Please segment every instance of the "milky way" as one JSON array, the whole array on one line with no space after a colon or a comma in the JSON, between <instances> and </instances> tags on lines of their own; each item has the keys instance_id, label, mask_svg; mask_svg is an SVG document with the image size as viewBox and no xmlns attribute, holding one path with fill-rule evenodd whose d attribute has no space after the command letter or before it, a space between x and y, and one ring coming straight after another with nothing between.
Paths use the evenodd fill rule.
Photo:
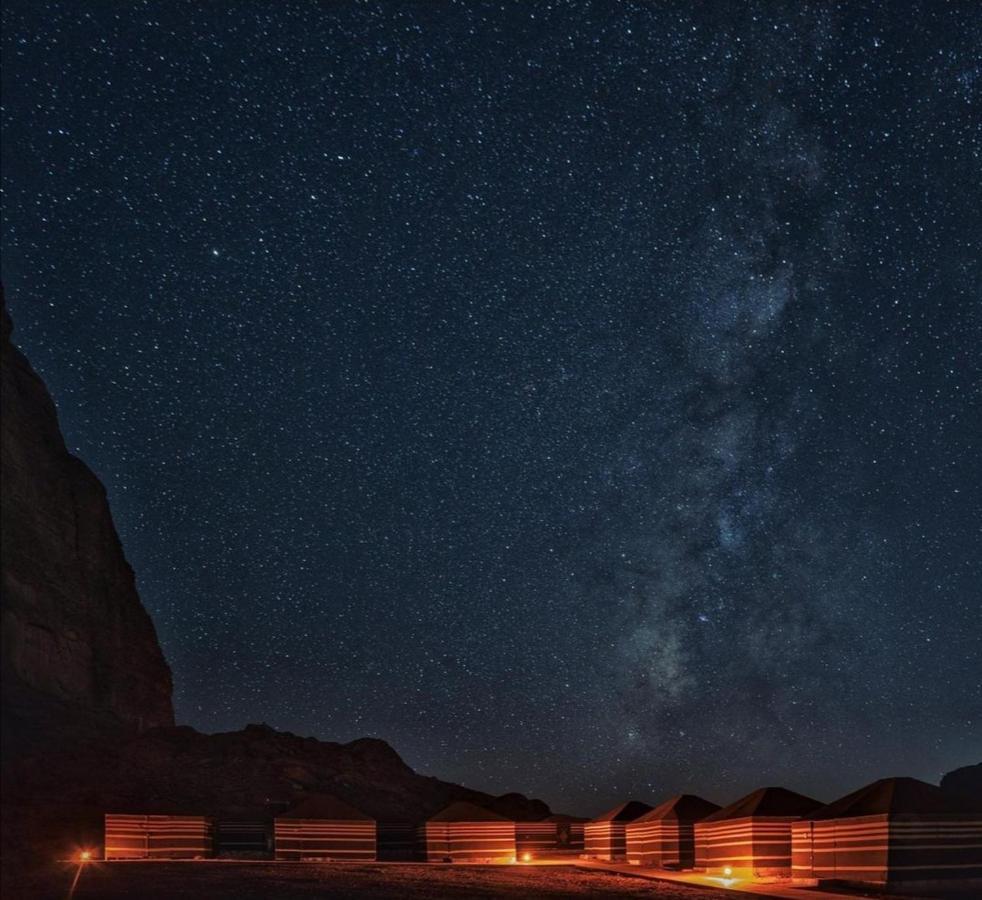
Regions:
<instances>
[{"instance_id":1,"label":"milky way","mask_svg":"<svg viewBox=\"0 0 982 900\"><path fill-rule=\"evenodd\" d=\"M51 388L69 444L106 482L118 528L174 673L178 719L210 732L257 721L329 740L384 736L419 770L493 791L525 790L569 811L594 812L630 796L653 802L685 788L724 803L761 784L783 784L826 800L884 774L936 778L978 757L982 727L982 413L982 193L980 189L982 16L974 3L777 5L597 3L9 3L4 8L4 276L18 340Z\"/></svg>"}]
</instances>

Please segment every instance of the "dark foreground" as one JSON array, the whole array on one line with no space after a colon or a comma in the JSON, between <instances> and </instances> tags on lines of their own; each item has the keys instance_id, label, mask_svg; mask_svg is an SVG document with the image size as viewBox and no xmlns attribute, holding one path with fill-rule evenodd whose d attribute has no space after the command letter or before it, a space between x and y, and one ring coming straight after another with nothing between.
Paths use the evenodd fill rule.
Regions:
<instances>
[{"instance_id":1,"label":"dark foreground","mask_svg":"<svg viewBox=\"0 0 982 900\"><path fill-rule=\"evenodd\" d=\"M734 895L721 891L685 886L563 866L534 867L516 866L482 867L419 865L341 865L301 863L180 862L88 863L80 875L74 894L75 900L180 900L184 898L205 898L209 900L308 900L397 900L435 898L478 900L482 898L512 898L520 900L598 897L610 900L645 897L661 900L715 900ZM56 882L46 886L45 897L67 898L75 869L64 868Z\"/></svg>"}]
</instances>

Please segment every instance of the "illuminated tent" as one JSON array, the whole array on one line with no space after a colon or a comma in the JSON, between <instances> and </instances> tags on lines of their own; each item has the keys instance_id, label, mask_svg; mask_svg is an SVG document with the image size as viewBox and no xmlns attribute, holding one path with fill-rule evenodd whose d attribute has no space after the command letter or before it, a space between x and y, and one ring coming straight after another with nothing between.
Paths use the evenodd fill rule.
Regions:
<instances>
[{"instance_id":1,"label":"illuminated tent","mask_svg":"<svg viewBox=\"0 0 982 900\"><path fill-rule=\"evenodd\" d=\"M536 822L516 822L516 849L520 860L527 853L533 858L580 854L584 850L584 819L568 815L556 814Z\"/></svg>"},{"instance_id":2,"label":"illuminated tent","mask_svg":"<svg viewBox=\"0 0 982 900\"><path fill-rule=\"evenodd\" d=\"M214 826L211 818L200 816L151 815L105 814L105 856L106 860L119 859L191 859L212 855Z\"/></svg>"},{"instance_id":3,"label":"illuminated tent","mask_svg":"<svg viewBox=\"0 0 982 900\"><path fill-rule=\"evenodd\" d=\"M681 794L670 799L626 825L626 855L629 862L639 865L667 868L692 869L695 864L695 851L694 824L719 810L718 805L691 794Z\"/></svg>"},{"instance_id":4,"label":"illuminated tent","mask_svg":"<svg viewBox=\"0 0 982 900\"><path fill-rule=\"evenodd\" d=\"M900 885L911 886L953 882L973 882L982 889L982 811L968 812L940 788L917 779L897 777L878 780L818 810L792 825L793 874L796 879L849 881L886 886Z\"/></svg>"},{"instance_id":5,"label":"illuminated tent","mask_svg":"<svg viewBox=\"0 0 982 900\"><path fill-rule=\"evenodd\" d=\"M376 860L376 823L374 819L331 795L312 795L274 820L274 850L276 859Z\"/></svg>"},{"instance_id":6,"label":"illuminated tent","mask_svg":"<svg viewBox=\"0 0 982 900\"><path fill-rule=\"evenodd\" d=\"M622 804L591 820L585 824L585 855L605 860L623 860L626 855L626 839L625 830L627 823L634 821L642 815L652 810L651 806L645 803L633 800Z\"/></svg>"},{"instance_id":7,"label":"illuminated tent","mask_svg":"<svg viewBox=\"0 0 982 900\"><path fill-rule=\"evenodd\" d=\"M561 814L554 814L544 821L556 823L557 831L557 850L571 852L580 853L584 851L585 842L584 838L586 818Z\"/></svg>"},{"instance_id":8,"label":"illuminated tent","mask_svg":"<svg viewBox=\"0 0 982 900\"><path fill-rule=\"evenodd\" d=\"M791 878L791 823L821 807L819 801L780 787L766 787L757 790L695 824L696 852L696 866L716 874L729 874L742 878L772 877Z\"/></svg>"},{"instance_id":9,"label":"illuminated tent","mask_svg":"<svg viewBox=\"0 0 982 900\"><path fill-rule=\"evenodd\" d=\"M486 809L465 801L459 801L450 805L423 823L419 829L419 836L427 861L478 862L496 862L511 861L516 859L515 822Z\"/></svg>"}]
</instances>

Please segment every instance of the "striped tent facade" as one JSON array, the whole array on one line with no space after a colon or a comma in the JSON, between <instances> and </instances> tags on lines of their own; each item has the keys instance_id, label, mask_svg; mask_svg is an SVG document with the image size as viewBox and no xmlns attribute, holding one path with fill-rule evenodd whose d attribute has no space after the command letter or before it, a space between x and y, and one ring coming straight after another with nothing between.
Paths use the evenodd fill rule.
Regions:
<instances>
[{"instance_id":1,"label":"striped tent facade","mask_svg":"<svg viewBox=\"0 0 982 900\"><path fill-rule=\"evenodd\" d=\"M626 859L626 825L652 810L649 804L633 800L622 804L587 822L584 827L585 848L583 853L590 857L607 861L617 861Z\"/></svg>"},{"instance_id":2,"label":"striped tent facade","mask_svg":"<svg viewBox=\"0 0 982 900\"><path fill-rule=\"evenodd\" d=\"M629 862L636 865L675 869L692 869L695 865L695 823L718 811L718 805L692 794L681 794L670 799L626 825L626 857Z\"/></svg>"},{"instance_id":3,"label":"striped tent facade","mask_svg":"<svg viewBox=\"0 0 982 900\"><path fill-rule=\"evenodd\" d=\"M201 816L106 814L104 819L105 835L105 859L110 860L135 859L191 859L211 856L214 849L214 826L212 818Z\"/></svg>"},{"instance_id":4,"label":"striped tent facade","mask_svg":"<svg viewBox=\"0 0 982 900\"><path fill-rule=\"evenodd\" d=\"M374 819L331 795L315 795L274 819L274 857L283 860L334 860L375 861L377 854L377 827Z\"/></svg>"},{"instance_id":5,"label":"striped tent facade","mask_svg":"<svg viewBox=\"0 0 982 900\"><path fill-rule=\"evenodd\" d=\"M557 851L579 855L585 852L585 825L587 818L558 814L550 817L546 820L555 822L557 829Z\"/></svg>"},{"instance_id":6,"label":"striped tent facade","mask_svg":"<svg viewBox=\"0 0 982 900\"><path fill-rule=\"evenodd\" d=\"M768 787L757 790L695 824L696 867L714 874L731 874L735 877L751 879L770 878L792 878L791 828L794 822L815 811L821 804L816 800L780 787Z\"/></svg>"},{"instance_id":7,"label":"striped tent facade","mask_svg":"<svg viewBox=\"0 0 982 900\"><path fill-rule=\"evenodd\" d=\"M520 859L526 858L526 854L532 858L539 858L547 856L555 851L557 846L557 827L556 823L545 821L537 822L518 822L515 826L516 851Z\"/></svg>"},{"instance_id":8,"label":"striped tent facade","mask_svg":"<svg viewBox=\"0 0 982 900\"><path fill-rule=\"evenodd\" d=\"M584 824L586 820L571 816L557 814L536 822L516 822L516 849L519 859L532 858L549 858L578 855L584 851Z\"/></svg>"},{"instance_id":9,"label":"striped tent facade","mask_svg":"<svg viewBox=\"0 0 982 900\"><path fill-rule=\"evenodd\" d=\"M429 819L419 827L419 838L426 860L430 862L510 862L516 858L516 827L514 822L491 811L465 801L460 801L452 804Z\"/></svg>"},{"instance_id":10,"label":"striped tent facade","mask_svg":"<svg viewBox=\"0 0 982 900\"><path fill-rule=\"evenodd\" d=\"M841 881L882 887L898 885L921 886L971 882L982 888L982 813L962 812L941 789L913 778L879 779L792 825L793 877L800 881Z\"/></svg>"}]
</instances>

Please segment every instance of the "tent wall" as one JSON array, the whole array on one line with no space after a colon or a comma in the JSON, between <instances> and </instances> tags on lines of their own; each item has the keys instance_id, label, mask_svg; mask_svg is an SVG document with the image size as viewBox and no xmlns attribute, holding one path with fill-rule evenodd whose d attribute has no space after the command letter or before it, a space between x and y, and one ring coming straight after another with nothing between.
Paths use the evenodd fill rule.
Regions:
<instances>
[{"instance_id":1,"label":"tent wall","mask_svg":"<svg viewBox=\"0 0 982 900\"><path fill-rule=\"evenodd\" d=\"M814 852L814 830L817 823L809 820L800 820L792 824L792 877L797 880L813 880L816 876L816 864Z\"/></svg>"},{"instance_id":2,"label":"tent wall","mask_svg":"<svg viewBox=\"0 0 982 900\"><path fill-rule=\"evenodd\" d=\"M853 879L880 882L886 881L889 864L889 822L886 814L835 820L802 821L792 824L793 877L800 879Z\"/></svg>"},{"instance_id":3,"label":"tent wall","mask_svg":"<svg viewBox=\"0 0 982 900\"><path fill-rule=\"evenodd\" d=\"M274 846L276 859L328 859L372 861L376 859L376 822L368 820L291 819L278 817L274 823Z\"/></svg>"},{"instance_id":4,"label":"tent wall","mask_svg":"<svg viewBox=\"0 0 982 900\"><path fill-rule=\"evenodd\" d=\"M791 826L798 817L751 816L742 818L695 823L699 866L711 873L721 873L728 866L738 877L790 877L792 872L791 863Z\"/></svg>"},{"instance_id":5,"label":"tent wall","mask_svg":"<svg viewBox=\"0 0 982 900\"><path fill-rule=\"evenodd\" d=\"M626 838L625 823L608 821L586 823L584 827L585 841L585 855L606 861L621 860L626 859Z\"/></svg>"},{"instance_id":6,"label":"tent wall","mask_svg":"<svg viewBox=\"0 0 982 900\"><path fill-rule=\"evenodd\" d=\"M957 882L982 879L982 815L899 815L893 817L882 815L799 822L793 825L794 878L802 879L833 880L876 884Z\"/></svg>"},{"instance_id":7,"label":"tent wall","mask_svg":"<svg viewBox=\"0 0 982 900\"><path fill-rule=\"evenodd\" d=\"M210 818L198 816L130 815L105 814L105 856L106 860L119 859L172 859L204 857L212 854L214 825Z\"/></svg>"},{"instance_id":8,"label":"tent wall","mask_svg":"<svg viewBox=\"0 0 982 900\"><path fill-rule=\"evenodd\" d=\"M959 814L928 816L891 816L889 831L890 841L888 882L901 882L972 881L974 885L982 882L982 814Z\"/></svg>"},{"instance_id":9,"label":"tent wall","mask_svg":"<svg viewBox=\"0 0 982 900\"><path fill-rule=\"evenodd\" d=\"M692 868L695 864L695 851L694 824L674 820L655 820L628 823L626 827L626 854L628 861L639 865L663 868Z\"/></svg>"},{"instance_id":10,"label":"tent wall","mask_svg":"<svg viewBox=\"0 0 982 900\"><path fill-rule=\"evenodd\" d=\"M448 860L455 862L510 861L516 858L515 822L507 821L481 821L477 822L428 822L420 827L420 837L427 861L436 862Z\"/></svg>"},{"instance_id":11,"label":"tent wall","mask_svg":"<svg viewBox=\"0 0 982 900\"><path fill-rule=\"evenodd\" d=\"M698 823L695 827L695 869L704 871L709 869L709 859L706 828L699 828Z\"/></svg>"},{"instance_id":12,"label":"tent wall","mask_svg":"<svg viewBox=\"0 0 982 900\"><path fill-rule=\"evenodd\" d=\"M537 822L527 823L516 823L516 851L519 856L525 853L530 853L535 857L543 856L556 850L558 838L557 824L553 822Z\"/></svg>"},{"instance_id":13,"label":"tent wall","mask_svg":"<svg viewBox=\"0 0 982 900\"><path fill-rule=\"evenodd\" d=\"M558 832L557 835L558 846L560 850L575 853L582 853L585 849L585 824L581 822L568 822L566 823L557 823Z\"/></svg>"},{"instance_id":14,"label":"tent wall","mask_svg":"<svg viewBox=\"0 0 982 900\"><path fill-rule=\"evenodd\" d=\"M442 822L436 823L427 822L419 826L418 833L418 843L422 849L422 857L429 862L435 862L452 861L449 823Z\"/></svg>"},{"instance_id":15,"label":"tent wall","mask_svg":"<svg viewBox=\"0 0 982 900\"><path fill-rule=\"evenodd\" d=\"M544 822L516 823L516 851L519 857L525 853L531 853L535 858L579 854L584 850L584 828L583 823L546 821Z\"/></svg>"}]
</instances>

